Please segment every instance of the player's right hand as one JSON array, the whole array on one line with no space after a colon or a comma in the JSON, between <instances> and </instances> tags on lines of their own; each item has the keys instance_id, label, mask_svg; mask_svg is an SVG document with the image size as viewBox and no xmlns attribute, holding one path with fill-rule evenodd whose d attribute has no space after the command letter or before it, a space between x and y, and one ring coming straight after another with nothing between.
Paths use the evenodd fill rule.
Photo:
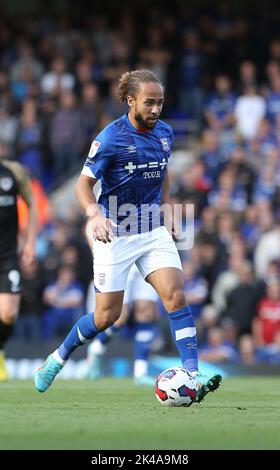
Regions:
<instances>
[{"instance_id":1,"label":"player's right hand","mask_svg":"<svg viewBox=\"0 0 280 470\"><path fill-rule=\"evenodd\" d=\"M86 229L88 239L93 237L92 236L106 244L111 242L114 237L113 227L117 227L117 224L111 220L107 218L102 215L97 216L92 218L89 218Z\"/></svg>"}]
</instances>

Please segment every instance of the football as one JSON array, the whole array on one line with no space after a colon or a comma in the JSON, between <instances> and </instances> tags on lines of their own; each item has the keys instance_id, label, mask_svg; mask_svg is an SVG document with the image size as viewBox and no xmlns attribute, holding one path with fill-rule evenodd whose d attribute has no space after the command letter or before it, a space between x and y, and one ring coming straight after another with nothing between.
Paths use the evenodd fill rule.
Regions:
<instances>
[{"instance_id":1,"label":"football","mask_svg":"<svg viewBox=\"0 0 280 470\"><path fill-rule=\"evenodd\" d=\"M155 393L158 400L162 405L178 407L183 406L188 407L193 403L197 395L198 385L190 372L180 367L173 367L165 370L157 377L155 385Z\"/></svg>"}]
</instances>

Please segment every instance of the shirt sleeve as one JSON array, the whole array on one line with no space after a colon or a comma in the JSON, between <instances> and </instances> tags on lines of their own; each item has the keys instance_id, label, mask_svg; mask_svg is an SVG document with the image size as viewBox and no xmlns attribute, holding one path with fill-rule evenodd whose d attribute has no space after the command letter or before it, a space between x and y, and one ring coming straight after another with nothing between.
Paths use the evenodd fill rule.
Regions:
<instances>
[{"instance_id":1,"label":"shirt sleeve","mask_svg":"<svg viewBox=\"0 0 280 470\"><path fill-rule=\"evenodd\" d=\"M93 178L100 179L116 153L116 142L115 131L114 126L108 126L101 131L91 145L88 156L84 165L82 172L83 175L89 176Z\"/></svg>"}]
</instances>

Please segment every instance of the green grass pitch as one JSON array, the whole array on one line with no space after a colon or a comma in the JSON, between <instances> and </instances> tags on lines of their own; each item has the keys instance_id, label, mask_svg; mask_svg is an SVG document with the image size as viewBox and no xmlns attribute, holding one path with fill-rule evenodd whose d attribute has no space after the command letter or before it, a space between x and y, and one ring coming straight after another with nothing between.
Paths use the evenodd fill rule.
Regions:
<instances>
[{"instance_id":1,"label":"green grass pitch","mask_svg":"<svg viewBox=\"0 0 280 470\"><path fill-rule=\"evenodd\" d=\"M112 449L127 450L178 449L182 450L205 449L280 449L280 379L263 377L227 378L218 392L209 394L201 405L193 405L188 408L166 408L157 402L152 388L134 386L131 379L119 379L105 378L99 381L70 381L56 380L50 390L44 394L40 394L34 390L32 381L15 380L0 384L0 449L80 449L99 450Z\"/></svg>"}]
</instances>

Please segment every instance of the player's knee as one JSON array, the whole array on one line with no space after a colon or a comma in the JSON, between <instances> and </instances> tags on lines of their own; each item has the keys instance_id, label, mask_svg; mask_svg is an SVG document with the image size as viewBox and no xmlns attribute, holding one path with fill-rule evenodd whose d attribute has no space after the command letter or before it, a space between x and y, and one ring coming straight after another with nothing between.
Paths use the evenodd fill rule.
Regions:
<instances>
[{"instance_id":1,"label":"player's knee","mask_svg":"<svg viewBox=\"0 0 280 470\"><path fill-rule=\"evenodd\" d=\"M168 312L172 312L178 310L186 305L186 299L184 291L181 289L176 289L172 291L170 290L167 294L164 300L165 307Z\"/></svg>"},{"instance_id":2,"label":"player's knee","mask_svg":"<svg viewBox=\"0 0 280 470\"><path fill-rule=\"evenodd\" d=\"M1 313L0 317L2 322L7 325L13 325L15 322L16 324L17 317L17 313L15 310L14 312L10 310L3 309L2 311L1 309Z\"/></svg>"},{"instance_id":3,"label":"player's knee","mask_svg":"<svg viewBox=\"0 0 280 470\"><path fill-rule=\"evenodd\" d=\"M119 317L119 314L112 310L108 309L109 310L104 310L100 312L95 312L94 319L95 324L97 328L98 329L102 331L108 328L114 324Z\"/></svg>"}]
</instances>

